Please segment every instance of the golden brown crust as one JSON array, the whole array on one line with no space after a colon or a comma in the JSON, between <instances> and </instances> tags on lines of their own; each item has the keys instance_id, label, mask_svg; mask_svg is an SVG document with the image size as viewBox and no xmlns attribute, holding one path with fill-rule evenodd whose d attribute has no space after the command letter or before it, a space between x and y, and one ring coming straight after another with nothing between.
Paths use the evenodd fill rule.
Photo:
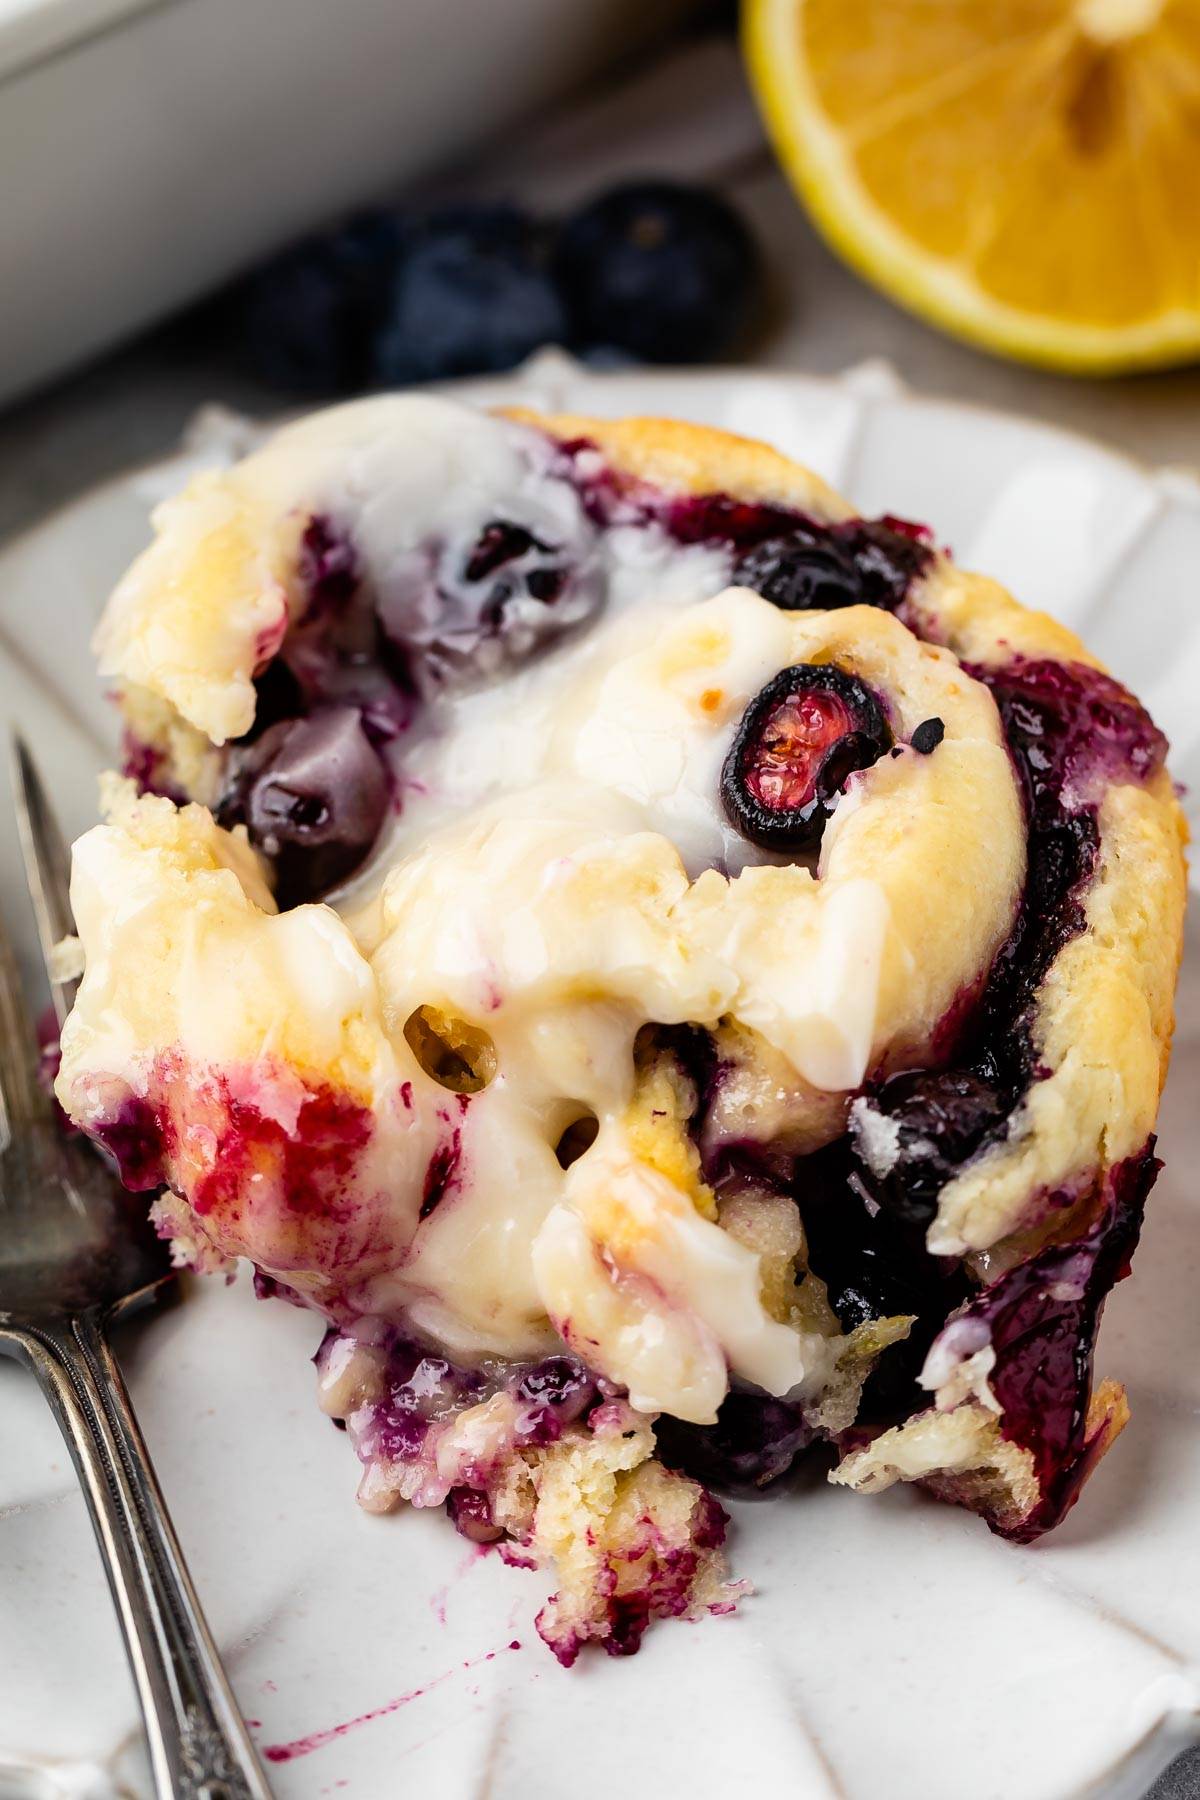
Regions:
<instances>
[{"instance_id":1,"label":"golden brown crust","mask_svg":"<svg viewBox=\"0 0 1200 1800\"><path fill-rule=\"evenodd\" d=\"M822 519L835 520L851 516L852 510L821 478L761 442L716 429L664 418L640 417L606 420L571 414L542 415L528 408L503 409L506 416L537 427L562 440L586 438L597 446L614 468L626 475L652 484L667 492L688 495L719 491L747 501L801 508Z\"/></svg>"}]
</instances>

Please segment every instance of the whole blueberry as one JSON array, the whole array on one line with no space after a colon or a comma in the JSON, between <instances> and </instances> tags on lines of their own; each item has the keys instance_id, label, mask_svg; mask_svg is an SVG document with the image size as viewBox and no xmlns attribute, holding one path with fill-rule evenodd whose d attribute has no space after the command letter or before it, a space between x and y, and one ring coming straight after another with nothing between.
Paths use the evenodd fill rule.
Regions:
<instances>
[{"instance_id":1,"label":"whole blueberry","mask_svg":"<svg viewBox=\"0 0 1200 1800\"><path fill-rule=\"evenodd\" d=\"M746 586L784 611L830 610L863 603L862 583L852 557L831 539L822 542L817 532L799 528L791 534L769 538L751 548L738 561L732 574L735 585Z\"/></svg>"},{"instance_id":2,"label":"whole blueberry","mask_svg":"<svg viewBox=\"0 0 1200 1800\"><path fill-rule=\"evenodd\" d=\"M357 708L329 706L300 719L280 720L231 758L229 784L218 809L223 823L245 822L252 842L274 863L277 899L284 908L315 898L348 876L371 850L389 807L389 788L382 762L367 736Z\"/></svg>"},{"instance_id":3,"label":"whole blueberry","mask_svg":"<svg viewBox=\"0 0 1200 1800\"><path fill-rule=\"evenodd\" d=\"M738 214L719 196L702 188L662 181L646 181L615 187L566 222L559 239L556 268L570 311L575 344L612 347L651 362L681 363L711 359L728 349L749 323L760 295L761 269L756 244Z\"/></svg>"},{"instance_id":4,"label":"whole blueberry","mask_svg":"<svg viewBox=\"0 0 1200 1800\"><path fill-rule=\"evenodd\" d=\"M516 208L494 205L451 208L431 215L413 230L408 249L396 272L376 348L375 370L378 380L391 384L510 369L544 343L566 341L567 321L563 303L549 271L544 232Z\"/></svg>"},{"instance_id":5,"label":"whole blueberry","mask_svg":"<svg viewBox=\"0 0 1200 1800\"><path fill-rule=\"evenodd\" d=\"M371 374L373 348L400 254L403 231L391 214L373 213L355 218L340 228L292 246L253 272L234 294L234 307L245 353L256 374L287 392L316 395L352 392L365 386Z\"/></svg>"}]
</instances>

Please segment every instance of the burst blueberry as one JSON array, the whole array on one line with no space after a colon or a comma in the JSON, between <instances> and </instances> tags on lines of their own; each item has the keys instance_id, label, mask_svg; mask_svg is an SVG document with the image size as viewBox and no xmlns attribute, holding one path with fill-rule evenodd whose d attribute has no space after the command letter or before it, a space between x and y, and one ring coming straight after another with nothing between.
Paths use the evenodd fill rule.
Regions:
<instances>
[{"instance_id":1,"label":"burst blueberry","mask_svg":"<svg viewBox=\"0 0 1200 1800\"><path fill-rule=\"evenodd\" d=\"M783 532L775 531L745 549L734 569L734 582L750 588L785 611L830 610L852 605L870 605L893 611L904 601L913 580L925 569L933 552L920 529L890 518L877 520L853 520L828 527L802 519Z\"/></svg>"},{"instance_id":2,"label":"burst blueberry","mask_svg":"<svg viewBox=\"0 0 1200 1800\"><path fill-rule=\"evenodd\" d=\"M877 699L861 681L832 665L799 664L781 671L750 704L742 718L722 772L721 793L727 815L742 834L762 848L786 852L814 848L851 773L869 767L892 746L892 735Z\"/></svg>"},{"instance_id":3,"label":"burst blueberry","mask_svg":"<svg viewBox=\"0 0 1200 1800\"><path fill-rule=\"evenodd\" d=\"M557 600L569 578L569 570L560 551L535 537L527 528L508 521L499 520L488 522L468 555L462 572L465 583L489 585L479 589L479 618L485 629L502 630L505 612L511 602L527 597L548 606Z\"/></svg>"},{"instance_id":4,"label":"burst blueberry","mask_svg":"<svg viewBox=\"0 0 1200 1800\"><path fill-rule=\"evenodd\" d=\"M963 1068L939 1071L914 1071L893 1075L866 1104L866 1111L882 1121L893 1146L891 1168L877 1173L872 1188L877 1198L903 1222L925 1229L934 1216L941 1190L1003 1121L1010 1101L997 1081L974 1069ZM855 1112L855 1134L869 1165L874 1160L870 1153L871 1127Z\"/></svg>"},{"instance_id":5,"label":"burst blueberry","mask_svg":"<svg viewBox=\"0 0 1200 1800\"><path fill-rule=\"evenodd\" d=\"M834 543L817 541L815 535L801 528L785 536L768 538L744 554L733 569L734 584L748 587L784 611L831 610L864 603L862 580L851 556Z\"/></svg>"}]
</instances>

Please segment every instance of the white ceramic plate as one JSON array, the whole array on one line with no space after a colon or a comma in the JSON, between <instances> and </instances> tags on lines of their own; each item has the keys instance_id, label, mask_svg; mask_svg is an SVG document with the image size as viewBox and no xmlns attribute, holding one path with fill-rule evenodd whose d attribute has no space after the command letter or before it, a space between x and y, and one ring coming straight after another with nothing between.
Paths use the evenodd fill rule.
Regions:
<instances>
[{"instance_id":1,"label":"white ceramic plate","mask_svg":"<svg viewBox=\"0 0 1200 1800\"><path fill-rule=\"evenodd\" d=\"M1192 1176L1200 1141L1192 1097L1200 1067L1200 941L1185 966L1176 1062L1161 1124L1167 1170L1156 1188L1134 1278L1114 1295L1102 1336L1101 1367L1128 1382L1134 1421L1061 1531L1032 1550L1001 1544L974 1518L900 1489L870 1501L826 1486L815 1467L766 1501L735 1506L734 1562L759 1590L734 1619L655 1627L636 1662L587 1657L564 1673L532 1633L540 1581L471 1551L436 1514L369 1518L355 1510L353 1454L315 1409L308 1360L321 1333L315 1319L210 1281L123 1340L135 1399L202 1596L259 1743L293 1750L270 1770L279 1796L421 1796L423 1800L647 1800L665 1793L710 1800L766 1789L800 1800L1063 1800L1079 1794L1134 1797L1200 1728L1200 1203ZM869 512L889 510L930 522L959 557L1072 623L1139 693L1175 741L1174 772L1200 793L1200 488L1181 475L1143 471L1103 448L1035 423L910 396L879 367L833 382L755 373L593 375L551 354L509 383L475 384L469 392L605 414L653 410L759 434L815 467ZM0 1796L147 1794L134 1701L81 1501L51 1418L22 1370L0 1364ZM0 555L0 685L4 713L27 733L73 831L92 821L94 772L111 754L114 726L91 671L87 634L110 584L145 537L147 508L196 461L191 455L122 478L76 503ZM8 819L0 835L0 905L17 919L19 884Z\"/></svg>"}]
</instances>

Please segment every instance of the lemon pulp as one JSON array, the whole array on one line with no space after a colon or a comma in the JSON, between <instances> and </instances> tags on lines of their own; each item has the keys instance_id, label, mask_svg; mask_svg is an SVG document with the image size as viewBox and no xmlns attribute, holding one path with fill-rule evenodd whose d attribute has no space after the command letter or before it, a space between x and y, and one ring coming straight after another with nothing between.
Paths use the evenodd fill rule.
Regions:
<instances>
[{"instance_id":1,"label":"lemon pulp","mask_svg":"<svg viewBox=\"0 0 1200 1800\"><path fill-rule=\"evenodd\" d=\"M1200 353L1200 0L744 0L747 57L766 120L794 185L835 247L887 292L924 316L992 349L1059 367L1108 371L1185 360Z\"/></svg>"}]
</instances>

